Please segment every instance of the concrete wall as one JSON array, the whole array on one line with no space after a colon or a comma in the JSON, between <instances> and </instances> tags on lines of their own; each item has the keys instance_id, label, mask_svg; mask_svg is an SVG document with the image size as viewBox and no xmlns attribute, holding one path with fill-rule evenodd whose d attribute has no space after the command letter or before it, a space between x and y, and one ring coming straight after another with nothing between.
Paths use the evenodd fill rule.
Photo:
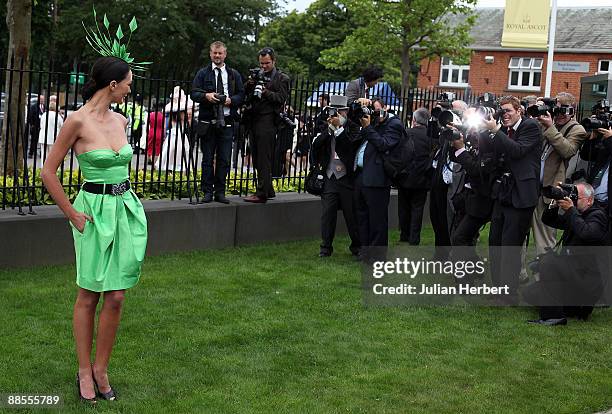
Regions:
<instances>
[{"instance_id":1,"label":"concrete wall","mask_svg":"<svg viewBox=\"0 0 612 414\"><path fill-rule=\"evenodd\" d=\"M306 194L284 193L265 204L249 204L236 197L230 197L231 205L215 203L193 205L185 201L169 201L165 200L143 201L148 220L149 236L147 250L148 256L172 252L221 248L252 244L267 241L277 242L318 238L320 234L320 198ZM56 206L41 206L35 208L36 215L19 216L16 210L0 211L0 268L74 263L74 251L72 234L66 219ZM397 228L397 194L392 192L389 210L389 228ZM340 212L337 230L337 234L346 234L346 228Z\"/></svg>"}]
</instances>

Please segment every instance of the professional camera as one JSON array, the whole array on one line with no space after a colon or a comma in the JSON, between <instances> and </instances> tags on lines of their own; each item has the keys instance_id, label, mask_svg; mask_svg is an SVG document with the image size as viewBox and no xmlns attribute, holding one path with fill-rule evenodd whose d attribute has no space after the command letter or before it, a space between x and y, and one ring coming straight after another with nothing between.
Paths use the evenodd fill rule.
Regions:
<instances>
[{"instance_id":1,"label":"professional camera","mask_svg":"<svg viewBox=\"0 0 612 414\"><path fill-rule=\"evenodd\" d=\"M547 113L553 114L556 106L556 100L551 98L542 98L543 104L541 105L533 105L528 107L526 111L528 115L532 117L532 118L536 118L540 116L547 115Z\"/></svg>"},{"instance_id":2,"label":"professional camera","mask_svg":"<svg viewBox=\"0 0 612 414\"><path fill-rule=\"evenodd\" d=\"M561 184L558 186L547 186L543 187L542 192L543 196L555 200L561 200L568 196L575 204L578 199L578 191L576 185L572 184Z\"/></svg>"},{"instance_id":3,"label":"professional camera","mask_svg":"<svg viewBox=\"0 0 612 414\"><path fill-rule=\"evenodd\" d=\"M212 124L216 125L218 127L225 127L224 104L226 97L224 94L219 94L215 93L214 96L219 102L214 105L214 110L216 114L216 119L212 120Z\"/></svg>"},{"instance_id":4,"label":"professional camera","mask_svg":"<svg viewBox=\"0 0 612 414\"><path fill-rule=\"evenodd\" d=\"M580 122L587 132L600 128L609 129L612 125L612 113L610 109L610 105L608 100L602 99L593 106L591 110L592 116L584 119Z\"/></svg>"},{"instance_id":5,"label":"professional camera","mask_svg":"<svg viewBox=\"0 0 612 414\"><path fill-rule=\"evenodd\" d=\"M453 141L457 140L461 138L461 133L458 129L462 129L465 133L466 128L462 124L461 118L453 112L449 110L440 111L437 117L437 121L439 128L440 133L440 137L444 139L449 141ZM451 122L457 129L450 127Z\"/></svg>"},{"instance_id":6,"label":"professional camera","mask_svg":"<svg viewBox=\"0 0 612 414\"><path fill-rule=\"evenodd\" d=\"M338 116L338 108L328 106L323 109L325 117L328 118L334 117Z\"/></svg>"},{"instance_id":7,"label":"professional camera","mask_svg":"<svg viewBox=\"0 0 612 414\"><path fill-rule=\"evenodd\" d=\"M279 120L280 120L282 124L280 125L283 127L295 127L296 124L294 120L290 117L289 116L287 112L281 112L279 115Z\"/></svg>"},{"instance_id":8,"label":"professional camera","mask_svg":"<svg viewBox=\"0 0 612 414\"><path fill-rule=\"evenodd\" d=\"M255 87L251 96L257 99L261 99L263 90L265 84L270 81L270 78L266 75L264 70L260 68L249 69L249 80L255 83Z\"/></svg>"},{"instance_id":9,"label":"professional camera","mask_svg":"<svg viewBox=\"0 0 612 414\"><path fill-rule=\"evenodd\" d=\"M612 125L612 121L610 118L610 114L601 114L596 116L595 115L589 118L585 118L580 122L587 132L593 131L599 128L609 129Z\"/></svg>"},{"instance_id":10,"label":"professional camera","mask_svg":"<svg viewBox=\"0 0 612 414\"><path fill-rule=\"evenodd\" d=\"M354 122L358 124L360 123L360 119L365 118L363 117L371 116L374 112L373 108L368 106L362 106L359 102L355 101L349 106L348 117L350 119Z\"/></svg>"}]
</instances>

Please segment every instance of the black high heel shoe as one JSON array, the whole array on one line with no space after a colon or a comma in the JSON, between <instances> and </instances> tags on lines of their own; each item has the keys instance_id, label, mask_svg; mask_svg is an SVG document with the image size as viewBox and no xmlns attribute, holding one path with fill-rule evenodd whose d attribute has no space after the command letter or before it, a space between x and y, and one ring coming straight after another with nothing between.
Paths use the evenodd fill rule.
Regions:
<instances>
[{"instance_id":1,"label":"black high heel shoe","mask_svg":"<svg viewBox=\"0 0 612 414\"><path fill-rule=\"evenodd\" d=\"M113 401L117 400L117 396L113 388L109 385L111 389L110 390L110 391L106 393L102 393L100 390L96 380L94 376L92 375L96 391L97 396L105 400L112 401Z\"/></svg>"},{"instance_id":2,"label":"black high heel shoe","mask_svg":"<svg viewBox=\"0 0 612 414\"><path fill-rule=\"evenodd\" d=\"M88 399L82 396L80 386L80 380L78 372L76 375L76 379L77 395L79 399L81 402L89 404L94 405L98 402L95 396L92 398ZM95 384L95 379L94 382Z\"/></svg>"}]
</instances>

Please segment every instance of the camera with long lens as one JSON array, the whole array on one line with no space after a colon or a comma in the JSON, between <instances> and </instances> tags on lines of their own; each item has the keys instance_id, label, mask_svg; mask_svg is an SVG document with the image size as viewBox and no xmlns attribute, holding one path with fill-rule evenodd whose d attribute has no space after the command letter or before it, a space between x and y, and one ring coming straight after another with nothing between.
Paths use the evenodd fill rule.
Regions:
<instances>
[{"instance_id":1,"label":"camera with long lens","mask_svg":"<svg viewBox=\"0 0 612 414\"><path fill-rule=\"evenodd\" d=\"M595 104L592 108L592 116L584 119L580 122L587 132L590 132L599 128L609 129L612 125L612 112L610 109L610 105L608 100L602 99Z\"/></svg>"},{"instance_id":2,"label":"camera with long lens","mask_svg":"<svg viewBox=\"0 0 612 414\"><path fill-rule=\"evenodd\" d=\"M261 99L262 97L264 86L266 83L270 81L270 78L266 75L264 70L260 68L249 69L249 79L256 84L252 93L252 97L256 99Z\"/></svg>"},{"instance_id":3,"label":"camera with long lens","mask_svg":"<svg viewBox=\"0 0 612 414\"><path fill-rule=\"evenodd\" d=\"M484 129L484 121L490 120L495 116L496 112L495 108L490 106L477 106L476 111L468 115L465 125L466 131L471 132L477 131L479 132Z\"/></svg>"},{"instance_id":4,"label":"camera with long lens","mask_svg":"<svg viewBox=\"0 0 612 414\"><path fill-rule=\"evenodd\" d=\"M355 101L349 106L348 117L350 119L354 122L358 124L360 123L360 119L370 116L374 113L373 107L365 106L361 105L359 102Z\"/></svg>"},{"instance_id":5,"label":"camera with long lens","mask_svg":"<svg viewBox=\"0 0 612 414\"><path fill-rule=\"evenodd\" d=\"M283 127L289 127L293 128L296 124L294 120L289 116L287 112L282 112L279 114L280 126Z\"/></svg>"},{"instance_id":6,"label":"camera with long lens","mask_svg":"<svg viewBox=\"0 0 612 414\"><path fill-rule=\"evenodd\" d=\"M576 185L572 184L561 184L558 186L547 186L543 187L542 191L542 195L547 198L555 200L561 200L568 196L575 204L578 199L578 191Z\"/></svg>"},{"instance_id":7,"label":"camera with long lens","mask_svg":"<svg viewBox=\"0 0 612 414\"><path fill-rule=\"evenodd\" d=\"M440 137L448 141L454 141L460 139L462 135L460 130L464 130L462 122L458 115L453 112L449 110L442 110L437 117L437 121L440 133ZM457 129L451 127L451 122Z\"/></svg>"},{"instance_id":8,"label":"camera with long lens","mask_svg":"<svg viewBox=\"0 0 612 414\"><path fill-rule=\"evenodd\" d=\"M549 98L543 98L543 104L539 105L533 105L528 107L526 111L528 115L534 118L541 116L547 115L548 113L553 114L556 106L556 100Z\"/></svg>"},{"instance_id":9,"label":"camera with long lens","mask_svg":"<svg viewBox=\"0 0 612 414\"><path fill-rule=\"evenodd\" d=\"M214 109L216 116L212 123L219 127L225 127L224 104L226 100L226 95L222 94L215 93L214 96L219 102L214 105Z\"/></svg>"},{"instance_id":10,"label":"camera with long lens","mask_svg":"<svg viewBox=\"0 0 612 414\"><path fill-rule=\"evenodd\" d=\"M596 116L591 116L593 117L583 119L580 123L585 129L588 132L595 130L599 128L609 129L612 125L612 121L609 114L601 114Z\"/></svg>"}]
</instances>

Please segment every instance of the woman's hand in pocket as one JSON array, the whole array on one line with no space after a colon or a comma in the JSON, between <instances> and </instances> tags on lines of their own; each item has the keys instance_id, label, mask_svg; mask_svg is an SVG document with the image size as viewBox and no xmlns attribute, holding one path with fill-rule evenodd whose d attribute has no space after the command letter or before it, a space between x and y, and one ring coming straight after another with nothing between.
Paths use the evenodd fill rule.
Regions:
<instances>
[{"instance_id":1,"label":"woman's hand in pocket","mask_svg":"<svg viewBox=\"0 0 612 414\"><path fill-rule=\"evenodd\" d=\"M90 216L82 212L76 211L69 217L69 219L71 223L79 232L83 233L85 227L86 221L92 222L93 224L93 218Z\"/></svg>"}]
</instances>

